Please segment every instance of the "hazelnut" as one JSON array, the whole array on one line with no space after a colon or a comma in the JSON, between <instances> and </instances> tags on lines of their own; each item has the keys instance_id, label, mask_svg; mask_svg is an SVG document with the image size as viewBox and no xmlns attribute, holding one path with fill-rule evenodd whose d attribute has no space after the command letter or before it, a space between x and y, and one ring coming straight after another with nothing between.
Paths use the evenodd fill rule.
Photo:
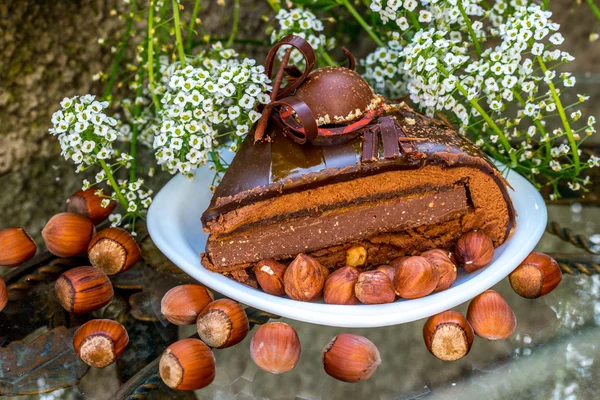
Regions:
<instances>
[{"instance_id":1,"label":"hazelnut","mask_svg":"<svg viewBox=\"0 0 600 400\"><path fill-rule=\"evenodd\" d=\"M215 299L212 294L208 289L201 285L191 284L186 284L171 288L163 297L161 303L161 312L168 321L176 325L191 325L195 324L199 313L210 303Z\"/></svg>"},{"instance_id":2,"label":"hazelnut","mask_svg":"<svg viewBox=\"0 0 600 400\"><path fill-rule=\"evenodd\" d=\"M126 271L138 262L141 258L141 250L134 238L129 232L121 228L110 227L102 230L93 237L88 247L88 257L92 266L102 270L108 275L114 275Z\"/></svg>"},{"instance_id":3,"label":"hazelnut","mask_svg":"<svg viewBox=\"0 0 600 400\"><path fill-rule=\"evenodd\" d=\"M453 284L457 276L457 268L451 258L451 253L447 251L439 249L434 249L422 253L421 256L427 259L437 270L440 276L440 279L434 291L434 293L445 290Z\"/></svg>"},{"instance_id":4,"label":"hazelnut","mask_svg":"<svg viewBox=\"0 0 600 400\"><path fill-rule=\"evenodd\" d=\"M355 295L354 288L360 272L354 267L347 266L338 269L331 274L327 279L324 286L324 302L328 304L349 305L357 304L360 302Z\"/></svg>"},{"instance_id":5,"label":"hazelnut","mask_svg":"<svg viewBox=\"0 0 600 400\"><path fill-rule=\"evenodd\" d=\"M490 341L495 340L502 340L511 336L515 331L517 322L515 315L511 308L500 294L493 290L487 290L473 299L469 305L467 313L467 318L473 329L476 335Z\"/></svg>"},{"instance_id":6,"label":"hazelnut","mask_svg":"<svg viewBox=\"0 0 600 400\"><path fill-rule=\"evenodd\" d=\"M103 307L109 303L113 296L113 287L107 275L101 270L88 266L74 268L63 273L55 282L55 288L58 299L62 305L67 311L79 314L94 311Z\"/></svg>"},{"instance_id":7,"label":"hazelnut","mask_svg":"<svg viewBox=\"0 0 600 400\"><path fill-rule=\"evenodd\" d=\"M246 314L243 308L237 302L227 299L219 299L208 304L197 317L196 325L200 339L209 346L216 348L224 348L232 346L238 343L244 339L248 333L249 329L249 322Z\"/></svg>"},{"instance_id":8,"label":"hazelnut","mask_svg":"<svg viewBox=\"0 0 600 400\"><path fill-rule=\"evenodd\" d=\"M433 355L442 360L447 361L455 361L465 356L470 351L474 338L473 329L465 317L461 314L455 311L446 311L430 317L426 322L423 329L423 335L426 347Z\"/></svg>"},{"instance_id":9,"label":"hazelnut","mask_svg":"<svg viewBox=\"0 0 600 400\"><path fill-rule=\"evenodd\" d=\"M35 254L38 248L32 238L28 235L24 229L17 227L13 227L0 230L0 266L9 267L15 267L20 265L31 259Z\"/></svg>"},{"instance_id":10,"label":"hazelnut","mask_svg":"<svg viewBox=\"0 0 600 400\"><path fill-rule=\"evenodd\" d=\"M124 327L117 322L107 319L97 319L89 321L80 327L76 332L73 339L73 345L80 359L85 363L90 366L98 368L103 368L113 363L123 352L128 343L129 339L128 335Z\"/></svg>"},{"instance_id":11,"label":"hazelnut","mask_svg":"<svg viewBox=\"0 0 600 400\"><path fill-rule=\"evenodd\" d=\"M433 292L439 283L440 277L437 270L426 258L418 256L413 256L405 259L400 262L395 274L395 278L393 283L396 295L406 299L414 299L426 296Z\"/></svg>"},{"instance_id":12,"label":"hazelnut","mask_svg":"<svg viewBox=\"0 0 600 400\"><path fill-rule=\"evenodd\" d=\"M395 276L395 274L396 268L395 268L390 265L382 265L378 267L377 266L376 270L383 272L387 275L391 282L393 283Z\"/></svg>"},{"instance_id":13,"label":"hazelnut","mask_svg":"<svg viewBox=\"0 0 600 400\"><path fill-rule=\"evenodd\" d=\"M320 298L322 294L324 285L328 275L328 270L319 263L316 259L304 254L299 254L286 269L284 276L284 286L286 294L292 299L300 301L311 301Z\"/></svg>"},{"instance_id":14,"label":"hazelnut","mask_svg":"<svg viewBox=\"0 0 600 400\"><path fill-rule=\"evenodd\" d=\"M159 373L161 378L166 385L172 389L181 390L199 390L209 385L214 380L216 371L215 360L214 356L210 348L200 340L193 338L188 338L176 342L170 345L162 354L159 363Z\"/></svg>"},{"instance_id":15,"label":"hazelnut","mask_svg":"<svg viewBox=\"0 0 600 400\"><path fill-rule=\"evenodd\" d=\"M409 256L401 256L394 259L390 262L390 266L396 271L399 265L405 260L411 257Z\"/></svg>"},{"instance_id":16,"label":"hazelnut","mask_svg":"<svg viewBox=\"0 0 600 400\"><path fill-rule=\"evenodd\" d=\"M369 379L374 373L381 362L380 354L377 348L371 341L364 337L354 334L342 333L333 338L325 347L323 351L322 358L325 371L328 375L345 382L355 382Z\"/></svg>"},{"instance_id":17,"label":"hazelnut","mask_svg":"<svg viewBox=\"0 0 600 400\"><path fill-rule=\"evenodd\" d=\"M86 217L82 215L73 213L61 213L52 217L42 231L42 235L49 251L53 254L60 257L72 257L86 252L89 244L95 231L94 224Z\"/></svg>"},{"instance_id":18,"label":"hazelnut","mask_svg":"<svg viewBox=\"0 0 600 400\"><path fill-rule=\"evenodd\" d=\"M67 212L80 214L86 216L96 225L104 221L114 210L117 204L114 200L108 199L108 196L104 190L92 187L86 190L80 190L76 192L67 200L66 207ZM108 203L106 207L102 207L102 201L106 199ZM102 195L100 196L95 193L99 190L102 191Z\"/></svg>"},{"instance_id":19,"label":"hazelnut","mask_svg":"<svg viewBox=\"0 0 600 400\"><path fill-rule=\"evenodd\" d=\"M466 272L472 272L484 267L492 261L494 253L494 248L492 240L488 235L481 231L471 231L459 237L455 250L456 259Z\"/></svg>"},{"instance_id":20,"label":"hazelnut","mask_svg":"<svg viewBox=\"0 0 600 400\"><path fill-rule=\"evenodd\" d=\"M361 303L366 304L382 304L395 302L395 294L393 285L388 276L383 272L376 270L361 272L355 286L355 294Z\"/></svg>"},{"instance_id":21,"label":"hazelnut","mask_svg":"<svg viewBox=\"0 0 600 400\"><path fill-rule=\"evenodd\" d=\"M8 303L8 294L6 285L4 280L2 276L0 276L0 313Z\"/></svg>"},{"instance_id":22,"label":"hazelnut","mask_svg":"<svg viewBox=\"0 0 600 400\"><path fill-rule=\"evenodd\" d=\"M250 346L250 354L252 359L258 367L265 371L275 374L279 374L287 372L291 370L295 367L299 360L301 352L301 346L300 341L296 332L292 327L282 322L273 322L262 325L257 329L252 338Z\"/></svg>"},{"instance_id":23,"label":"hazelnut","mask_svg":"<svg viewBox=\"0 0 600 400\"><path fill-rule=\"evenodd\" d=\"M266 293L276 296L285 296L284 284L283 280L286 267L284 264L272 259L266 259L255 264L254 271L257 280L262 290Z\"/></svg>"},{"instance_id":24,"label":"hazelnut","mask_svg":"<svg viewBox=\"0 0 600 400\"><path fill-rule=\"evenodd\" d=\"M349 248L346 252L346 265L348 266L357 267L362 266L366 263L367 255L367 251L365 247L360 245L356 245Z\"/></svg>"},{"instance_id":25,"label":"hazelnut","mask_svg":"<svg viewBox=\"0 0 600 400\"><path fill-rule=\"evenodd\" d=\"M552 258L544 253L532 252L526 258L509 276L510 283L515 292L524 298L533 299L543 296L555 289L561 281L562 277L562 272L557 262Z\"/></svg>"}]
</instances>

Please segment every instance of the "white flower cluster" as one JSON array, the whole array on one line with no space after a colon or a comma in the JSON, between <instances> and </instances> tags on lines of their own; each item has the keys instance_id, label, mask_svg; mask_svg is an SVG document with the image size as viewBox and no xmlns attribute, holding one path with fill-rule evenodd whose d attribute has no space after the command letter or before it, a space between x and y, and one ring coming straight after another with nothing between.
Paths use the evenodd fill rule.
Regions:
<instances>
[{"instance_id":1,"label":"white flower cluster","mask_svg":"<svg viewBox=\"0 0 600 400\"><path fill-rule=\"evenodd\" d=\"M168 88L161 101L163 107L159 114L160 128L154 139L153 145L158 164L171 173L179 172L191 177L195 168L206 163L217 139L221 137L238 141L240 137L248 133L252 124L258 120L261 114L254 110L258 104L267 104L270 100L268 92L271 88L269 79L264 72L264 66L257 66L255 60L245 59L241 62L235 59L212 62L210 58L204 57L200 66L189 65L182 69L175 70L170 77Z\"/></svg>"},{"instance_id":2,"label":"white flower cluster","mask_svg":"<svg viewBox=\"0 0 600 400\"><path fill-rule=\"evenodd\" d=\"M117 129L118 129L124 141L131 141L133 130L133 125L137 126L137 143L151 148L155 137L160 127L158 119L153 112L151 105L151 101L147 96L143 95L134 99L125 99L120 103L123 110L123 117L119 122ZM141 111L137 117L135 116L134 109L135 106L139 107Z\"/></svg>"},{"instance_id":3,"label":"white flower cluster","mask_svg":"<svg viewBox=\"0 0 600 400\"><path fill-rule=\"evenodd\" d=\"M407 88L407 82L400 64L400 60L402 56L402 47L399 41L399 33L393 32L387 46L378 48L364 59L359 61L365 70L363 76L374 89L376 93L380 94L391 100L395 100L406 94Z\"/></svg>"},{"instance_id":4,"label":"white flower cluster","mask_svg":"<svg viewBox=\"0 0 600 400\"><path fill-rule=\"evenodd\" d=\"M53 127L48 130L53 135L57 136L62 150L61 155L79 165L78 171L82 170L87 166L94 164L100 160L107 160L114 155L113 143L119 138L120 134L115 128L118 121L103 112L109 106L107 101L96 101L94 95L85 95L80 97L64 98L61 102L61 109L52 114L52 121Z\"/></svg>"},{"instance_id":5,"label":"white flower cluster","mask_svg":"<svg viewBox=\"0 0 600 400\"><path fill-rule=\"evenodd\" d=\"M271 42L274 43L286 36L293 34L303 38L314 48L317 53L322 50L327 50L335 47L335 38L328 38L321 33L324 29L323 23L314 14L307 10L300 8L295 8L290 10L286 10L282 8L275 17L280 27L271 33ZM295 49L290 56L291 63L298 64L303 60L302 54ZM287 46L282 46L283 51Z\"/></svg>"}]
</instances>

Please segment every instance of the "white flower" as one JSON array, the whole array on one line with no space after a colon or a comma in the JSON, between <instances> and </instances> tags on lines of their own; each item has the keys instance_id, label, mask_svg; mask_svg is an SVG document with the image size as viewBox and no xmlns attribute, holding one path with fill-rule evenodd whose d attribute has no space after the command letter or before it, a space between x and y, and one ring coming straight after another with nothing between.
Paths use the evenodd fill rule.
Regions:
<instances>
[{"instance_id":1,"label":"white flower","mask_svg":"<svg viewBox=\"0 0 600 400\"><path fill-rule=\"evenodd\" d=\"M87 140L85 141L84 141L81 147L81 151L84 153L89 153L93 151L96 145L95 141Z\"/></svg>"},{"instance_id":2,"label":"white flower","mask_svg":"<svg viewBox=\"0 0 600 400\"><path fill-rule=\"evenodd\" d=\"M563 43L564 41L564 39L562 35L558 32L555 33L549 37L549 41L554 44L557 45L559 45Z\"/></svg>"}]
</instances>

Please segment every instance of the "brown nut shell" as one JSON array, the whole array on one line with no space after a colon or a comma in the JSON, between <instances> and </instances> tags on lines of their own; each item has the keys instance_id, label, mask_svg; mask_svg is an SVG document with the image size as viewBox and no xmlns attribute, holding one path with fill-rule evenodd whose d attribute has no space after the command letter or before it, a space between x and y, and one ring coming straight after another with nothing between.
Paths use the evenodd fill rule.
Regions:
<instances>
[{"instance_id":1,"label":"brown nut shell","mask_svg":"<svg viewBox=\"0 0 600 400\"><path fill-rule=\"evenodd\" d=\"M103 307L111 301L113 296L113 287L107 275L101 270L88 266L74 268L63 273L55 282L55 288L58 299L62 305L67 311L79 314L94 311Z\"/></svg>"},{"instance_id":2,"label":"brown nut shell","mask_svg":"<svg viewBox=\"0 0 600 400\"><path fill-rule=\"evenodd\" d=\"M244 339L248 333L249 329L249 322L246 314L243 308L235 301L228 299L219 299L208 304L198 316L196 325L200 339L209 346L216 348L224 348L232 346L238 343Z\"/></svg>"},{"instance_id":3,"label":"brown nut shell","mask_svg":"<svg viewBox=\"0 0 600 400\"><path fill-rule=\"evenodd\" d=\"M284 286L286 294L292 299L306 302L316 300L322 296L324 284L329 274L327 268L323 267L316 259L304 254L299 254L288 267L284 275Z\"/></svg>"},{"instance_id":4,"label":"brown nut shell","mask_svg":"<svg viewBox=\"0 0 600 400\"><path fill-rule=\"evenodd\" d=\"M250 354L252 359L258 367L265 371L275 374L279 374L287 372L293 369L298 362L301 354L301 346L300 341L296 332L291 326L282 322L271 322L258 327L252 338L250 346Z\"/></svg>"},{"instance_id":5,"label":"brown nut shell","mask_svg":"<svg viewBox=\"0 0 600 400\"><path fill-rule=\"evenodd\" d=\"M394 302L396 296L394 291L394 287L387 274L377 270L370 271L363 271L359 276L355 286L355 294L361 303L366 304L382 304Z\"/></svg>"},{"instance_id":6,"label":"brown nut shell","mask_svg":"<svg viewBox=\"0 0 600 400\"><path fill-rule=\"evenodd\" d=\"M457 266L452 260L450 252L439 249L434 249L422 253L421 256L427 259L437 270L440 276L440 279L434 291L434 293L448 289L454 282L457 276Z\"/></svg>"},{"instance_id":7,"label":"brown nut shell","mask_svg":"<svg viewBox=\"0 0 600 400\"><path fill-rule=\"evenodd\" d=\"M391 282L393 283L395 276L396 268L395 268L390 265L381 265L377 267L376 270L383 272L387 275Z\"/></svg>"},{"instance_id":8,"label":"brown nut shell","mask_svg":"<svg viewBox=\"0 0 600 400\"><path fill-rule=\"evenodd\" d=\"M204 286L195 284L186 284L171 288L163 297L161 301L161 312L168 321L176 325L191 325L195 324L198 316L205 307L214 300L213 294Z\"/></svg>"},{"instance_id":9,"label":"brown nut shell","mask_svg":"<svg viewBox=\"0 0 600 400\"><path fill-rule=\"evenodd\" d=\"M426 296L433 292L439 283L440 277L437 270L426 258L418 256L413 256L405 259L400 262L395 275L394 284L395 293L399 296L406 299L414 299Z\"/></svg>"},{"instance_id":10,"label":"brown nut shell","mask_svg":"<svg viewBox=\"0 0 600 400\"><path fill-rule=\"evenodd\" d=\"M477 336L490 341L507 339L513 334L516 328L517 321L514 313L508 304L500 294L493 290L487 290L473 299L469 305L467 313L467 318Z\"/></svg>"},{"instance_id":11,"label":"brown nut shell","mask_svg":"<svg viewBox=\"0 0 600 400\"><path fill-rule=\"evenodd\" d=\"M102 230L93 237L88 247L88 257L92 266L101 269L108 275L115 275L129 269L141 259L141 249L132 235L125 229L114 227L110 227Z\"/></svg>"},{"instance_id":12,"label":"brown nut shell","mask_svg":"<svg viewBox=\"0 0 600 400\"><path fill-rule=\"evenodd\" d=\"M276 296L285 296L284 281L284 276L286 269L285 265L273 259L266 259L258 262L254 268L254 272L259 285L264 292Z\"/></svg>"},{"instance_id":13,"label":"brown nut shell","mask_svg":"<svg viewBox=\"0 0 600 400\"><path fill-rule=\"evenodd\" d=\"M411 257L409 256L400 256L394 259L390 262L390 266L396 271L399 265L405 260Z\"/></svg>"},{"instance_id":14,"label":"brown nut shell","mask_svg":"<svg viewBox=\"0 0 600 400\"><path fill-rule=\"evenodd\" d=\"M107 219L114 210L117 204L115 200L110 200L107 207L102 207L101 203L108 196L105 191L96 187L91 187L86 190L80 190L76 192L67 200L66 207L67 212L80 214L87 217L96 225ZM102 190L103 197L96 195L97 190Z\"/></svg>"},{"instance_id":15,"label":"brown nut shell","mask_svg":"<svg viewBox=\"0 0 600 400\"><path fill-rule=\"evenodd\" d=\"M465 317L461 314L455 311L446 311L430 317L426 322L423 329L423 335L426 347L433 355L442 360L447 361L454 361L463 357L469 353L474 339L473 329Z\"/></svg>"},{"instance_id":16,"label":"brown nut shell","mask_svg":"<svg viewBox=\"0 0 600 400\"><path fill-rule=\"evenodd\" d=\"M365 337L353 334L343 333L333 338L324 348L322 356L323 365L326 373L331 376L339 380L346 382L356 382L369 379L375 372L377 368L381 363L381 358L377 347L369 340Z\"/></svg>"},{"instance_id":17,"label":"brown nut shell","mask_svg":"<svg viewBox=\"0 0 600 400\"><path fill-rule=\"evenodd\" d=\"M557 261L545 254L537 252L532 252L526 258L509 276L510 285L516 293L525 298L534 299L545 295L555 289L562 280L562 273Z\"/></svg>"},{"instance_id":18,"label":"brown nut shell","mask_svg":"<svg viewBox=\"0 0 600 400\"><path fill-rule=\"evenodd\" d=\"M159 363L159 373L161 378L166 385L173 389L180 390L198 390L204 388L214 381L216 371L215 358L210 348L200 340L193 338L188 338L176 342L170 345L162 354Z\"/></svg>"},{"instance_id":19,"label":"brown nut shell","mask_svg":"<svg viewBox=\"0 0 600 400\"><path fill-rule=\"evenodd\" d=\"M8 302L8 293L6 285L4 280L2 276L0 276L0 312L5 308Z\"/></svg>"},{"instance_id":20,"label":"brown nut shell","mask_svg":"<svg viewBox=\"0 0 600 400\"><path fill-rule=\"evenodd\" d=\"M458 264L467 272L473 272L488 265L492 261L494 253L494 248L492 240L487 234L480 230L478 231L471 231L461 236L458 240L455 249L455 254Z\"/></svg>"},{"instance_id":21,"label":"brown nut shell","mask_svg":"<svg viewBox=\"0 0 600 400\"><path fill-rule=\"evenodd\" d=\"M76 332L73 339L73 345L78 355L83 362L90 366L98 368L103 368L115 362L118 357L122 354L129 341L128 333L123 326L117 322L107 319L97 319L89 321L80 327Z\"/></svg>"},{"instance_id":22,"label":"brown nut shell","mask_svg":"<svg viewBox=\"0 0 600 400\"><path fill-rule=\"evenodd\" d=\"M35 254L37 250L37 245L24 229L17 227L12 227L0 230L0 266L7 267L15 267L20 265L31 259Z\"/></svg>"},{"instance_id":23,"label":"brown nut shell","mask_svg":"<svg viewBox=\"0 0 600 400\"><path fill-rule=\"evenodd\" d=\"M354 288L359 275L358 269L349 266L345 266L334 271L327 279L325 283L323 292L324 302L327 304L350 305L358 304L359 300L355 295Z\"/></svg>"},{"instance_id":24,"label":"brown nut shell","mask_svg":"<svg viewBox=\"0 0 600 400\"><path fill-rule=\"evenodd\" d=\"M72 257L86 252L89 244L95 231L95 227L91 220L82 215L74 213L60 213L51 218L42 231L42 235L44 239L46 246L51 253L60 257Z\"/></svg>"}]
</instances>

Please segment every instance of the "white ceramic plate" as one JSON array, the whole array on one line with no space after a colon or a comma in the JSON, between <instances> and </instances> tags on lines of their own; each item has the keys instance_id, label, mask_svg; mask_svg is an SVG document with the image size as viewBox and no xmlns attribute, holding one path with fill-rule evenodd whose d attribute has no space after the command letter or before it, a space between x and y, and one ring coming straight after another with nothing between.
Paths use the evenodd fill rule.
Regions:
<instances>
[{"instance_id":1,"label":"white ceramic plate","mask_svg":"<svg viewBox=\"0 0 600 400\"><path fill-rule=\"evenodd\" d=\"M531 252L544 232L547 221L547 212L543 199L535 188L524 178L513 171L509 172L507 178L514 190L509 192L517 213L517 227L509 240L496 249L493 264L470 275L460 271L457 279L450 289L422 298L413 300L399 300L391 304L347 306L300 302L267 294L205 269L200 263L200 253L204 251L207 235L202 230L200 218L212 198L209 188L214 172L204 167L197 170L195 179L191 180L179 175L170 180L156 196L148 212L147 223L150 235L157 246L169 259L195 279L218 292L247 305L284 317L317 324L344 327L375 327L399 324L421 319L454 307L473 298L502 280Z\"/></svg>"}]
</instances>

